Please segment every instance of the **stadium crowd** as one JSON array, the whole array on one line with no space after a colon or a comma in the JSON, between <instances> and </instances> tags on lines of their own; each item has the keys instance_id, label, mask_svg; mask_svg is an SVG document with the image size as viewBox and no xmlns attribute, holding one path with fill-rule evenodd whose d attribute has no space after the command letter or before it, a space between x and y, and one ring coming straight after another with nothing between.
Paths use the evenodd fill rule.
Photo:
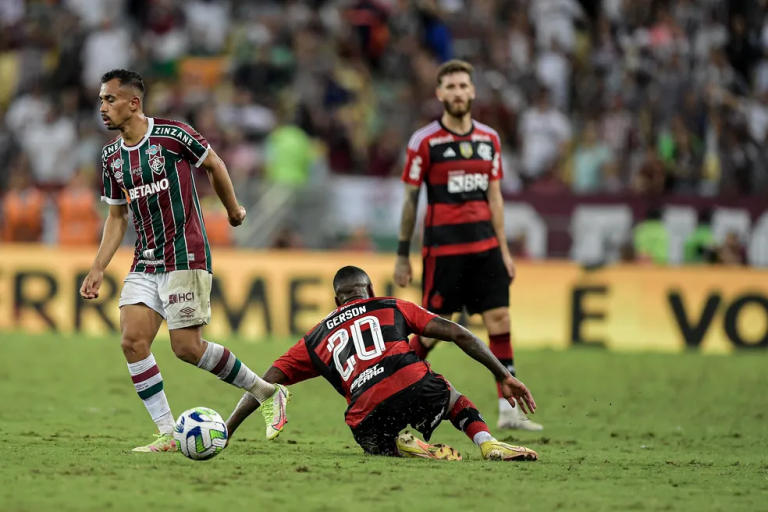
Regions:
<instances>
[{"instance_id":1,"label":"stadium crowd","mask_svg":"<svg viewBox=\"0 0 768 512\"><path fill-rule=\"evenodd\" d=\"M407 139L414 129L441 115L441 106L433 99L437 65L453 57L465 58L476 66L474 116L498 130L504 142L505 192L543 193L739 196L768 193L768 2L761 0L291 0L281 1L169 0L0 0L0 180L2 240L81 244L98 242L102 208L98 203L101 146L112 137L99 124L97 101L100 74L114 67L132 68L142 73L149 86L146 109L149 115L188 121L206 137L224 159L236 183L257 180L301 187L325 173L387 177L399 175ZM215 243L233 243L225 221L212 210L207 215ZM289 247L299 243L293 233L281 233L276 245ZM359 246L369 247L363 234Z\"/></svg>"}]
</instances>

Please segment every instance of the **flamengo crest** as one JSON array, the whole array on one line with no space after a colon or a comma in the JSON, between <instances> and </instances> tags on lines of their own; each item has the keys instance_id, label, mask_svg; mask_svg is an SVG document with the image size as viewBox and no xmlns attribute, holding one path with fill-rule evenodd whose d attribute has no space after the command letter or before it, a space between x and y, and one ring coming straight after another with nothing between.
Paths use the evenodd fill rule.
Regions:
<instances>
[{"instance_id":1,"label":"flamengo crest","mask_svg":"<svg viewBox=\"0 0 768 512\"><path fill-rule=\"evenodd\" d=\"M493 151L492 147L488 144L484 143L480 143L477 148L477 153L483 160L490 161L493 159Z\"/></svg>"}]
</instances>

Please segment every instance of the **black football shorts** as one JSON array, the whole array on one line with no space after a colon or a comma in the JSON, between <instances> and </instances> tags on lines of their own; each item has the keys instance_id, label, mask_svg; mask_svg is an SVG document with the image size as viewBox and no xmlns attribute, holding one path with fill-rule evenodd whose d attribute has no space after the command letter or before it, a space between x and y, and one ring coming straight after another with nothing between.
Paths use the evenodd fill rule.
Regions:
<instances>
[{"instance_id":1,"label":"black football shorts","mask_svg":"<svg viewBox=\"0 0 768 512\"><path fill-rule=\"evenodd\" d=\"M464 306L470 315L502 307L509 307L509 289L511 282L499 248L479 253L448 256L426 256L424 260L422 286L423 293L422 307L436 314L448 314L460 312Z\"/></svg>"},{"instance_id":2,"label":"black football shorts","mask_svg":"<svg viewBox=\"0 0 768 512\"><path fill-rule=\"evenodd\" d=\"M419 381L384 400L352 430L353 437L366 453L374 455L397 456L396 438L409 425L424 436L427 442L444 417L448 414L451 392L450 386L443 377L430 371Z\"/></svg>"}]
</instances>

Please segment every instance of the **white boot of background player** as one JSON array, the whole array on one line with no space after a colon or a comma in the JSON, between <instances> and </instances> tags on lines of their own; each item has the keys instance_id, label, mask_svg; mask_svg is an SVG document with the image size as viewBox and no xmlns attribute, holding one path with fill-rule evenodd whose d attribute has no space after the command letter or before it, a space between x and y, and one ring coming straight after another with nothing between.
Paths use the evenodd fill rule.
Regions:
<instances>
[{"instance_id":1,"label":"white boot of background player","mask_svg":"<svg viewBox=\"0 0 768 512\"><path fill-rule=\"evenodd\" d=\"M529 431L539 431L543 430L543 426L529 419L527 415L523 412L519 406L512 407L506 399L500 397L499 402L499 418L497 426L498 429L513 429Z\"/></svg>"}]
</instances>

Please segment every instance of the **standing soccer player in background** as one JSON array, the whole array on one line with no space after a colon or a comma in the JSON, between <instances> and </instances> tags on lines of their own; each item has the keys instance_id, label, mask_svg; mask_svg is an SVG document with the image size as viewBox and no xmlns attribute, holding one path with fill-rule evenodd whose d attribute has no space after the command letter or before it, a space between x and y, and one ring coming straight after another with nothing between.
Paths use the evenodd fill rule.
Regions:
<instances>
[{"instance_id":1,"label":"standing soccer player in background","mask_svg":"<svg viewBox=\"0 0 768 512\"><path fill-rule=\"evenodd\" d=\"M406 185L394 281L403 288L413 280L409 257L411 240L414 232L421 183L427 184L428 206L424 224L422 298L422 307L448 319L465 306L469 314L481 314L490 338L490 349L514 377L515 371L510 334L509 301L509 287L515 275L515 267L507 245L503 217L503 200L499 183L503 176L500 138L495 130L472 119L470 112L475 93L471 78L473 68L468 62L453 60L443 64L438 71L436 96L444 105L443 117L416 131L408 144L406 162L402 178ZM519 407L512 408L498 388L499 406L499 428L512 428L526 430L541 430L542 426L528 419ZM433 339L413 337L410 345L423 360L438 341Z\"/></svg>"},{"instance_id":2,"label":"standing soccer player in background","mask_svg":"<svg viewBox=\"0 0 768 512\"><path fill-rule=\"evenodd\" d=\"M119 130L121 134L102 150L103 200L110 205L102 241L93 265L80 290L82 297L89 300L97 298L105 270L120 246L126 232L130 207L138 236L133 264L125 281L120 300L122 337L121 344L135 388L159 430L156 440L148 445L135 448L139 452L177 451L172 435L175 421L163 389L163 380L151 351L151 346L164 318L168 325L172 350L179 359L212 373L222 380L248 392L261 402L269 440L278 436L285 423L285 408L289 395L285 388L265 382L223 346L202 339L202 326L208 324L211 318L210 299L212 280L211 254L192 170L202 165L225 208L232 226L242 225L246 215L245 209L239 205L225 165L201 135L182 122L145 117L143 110L144 82L137 72L114 69L101 77L100 110L105 126L110 130Z\"/></svg>"}]
</instances>

